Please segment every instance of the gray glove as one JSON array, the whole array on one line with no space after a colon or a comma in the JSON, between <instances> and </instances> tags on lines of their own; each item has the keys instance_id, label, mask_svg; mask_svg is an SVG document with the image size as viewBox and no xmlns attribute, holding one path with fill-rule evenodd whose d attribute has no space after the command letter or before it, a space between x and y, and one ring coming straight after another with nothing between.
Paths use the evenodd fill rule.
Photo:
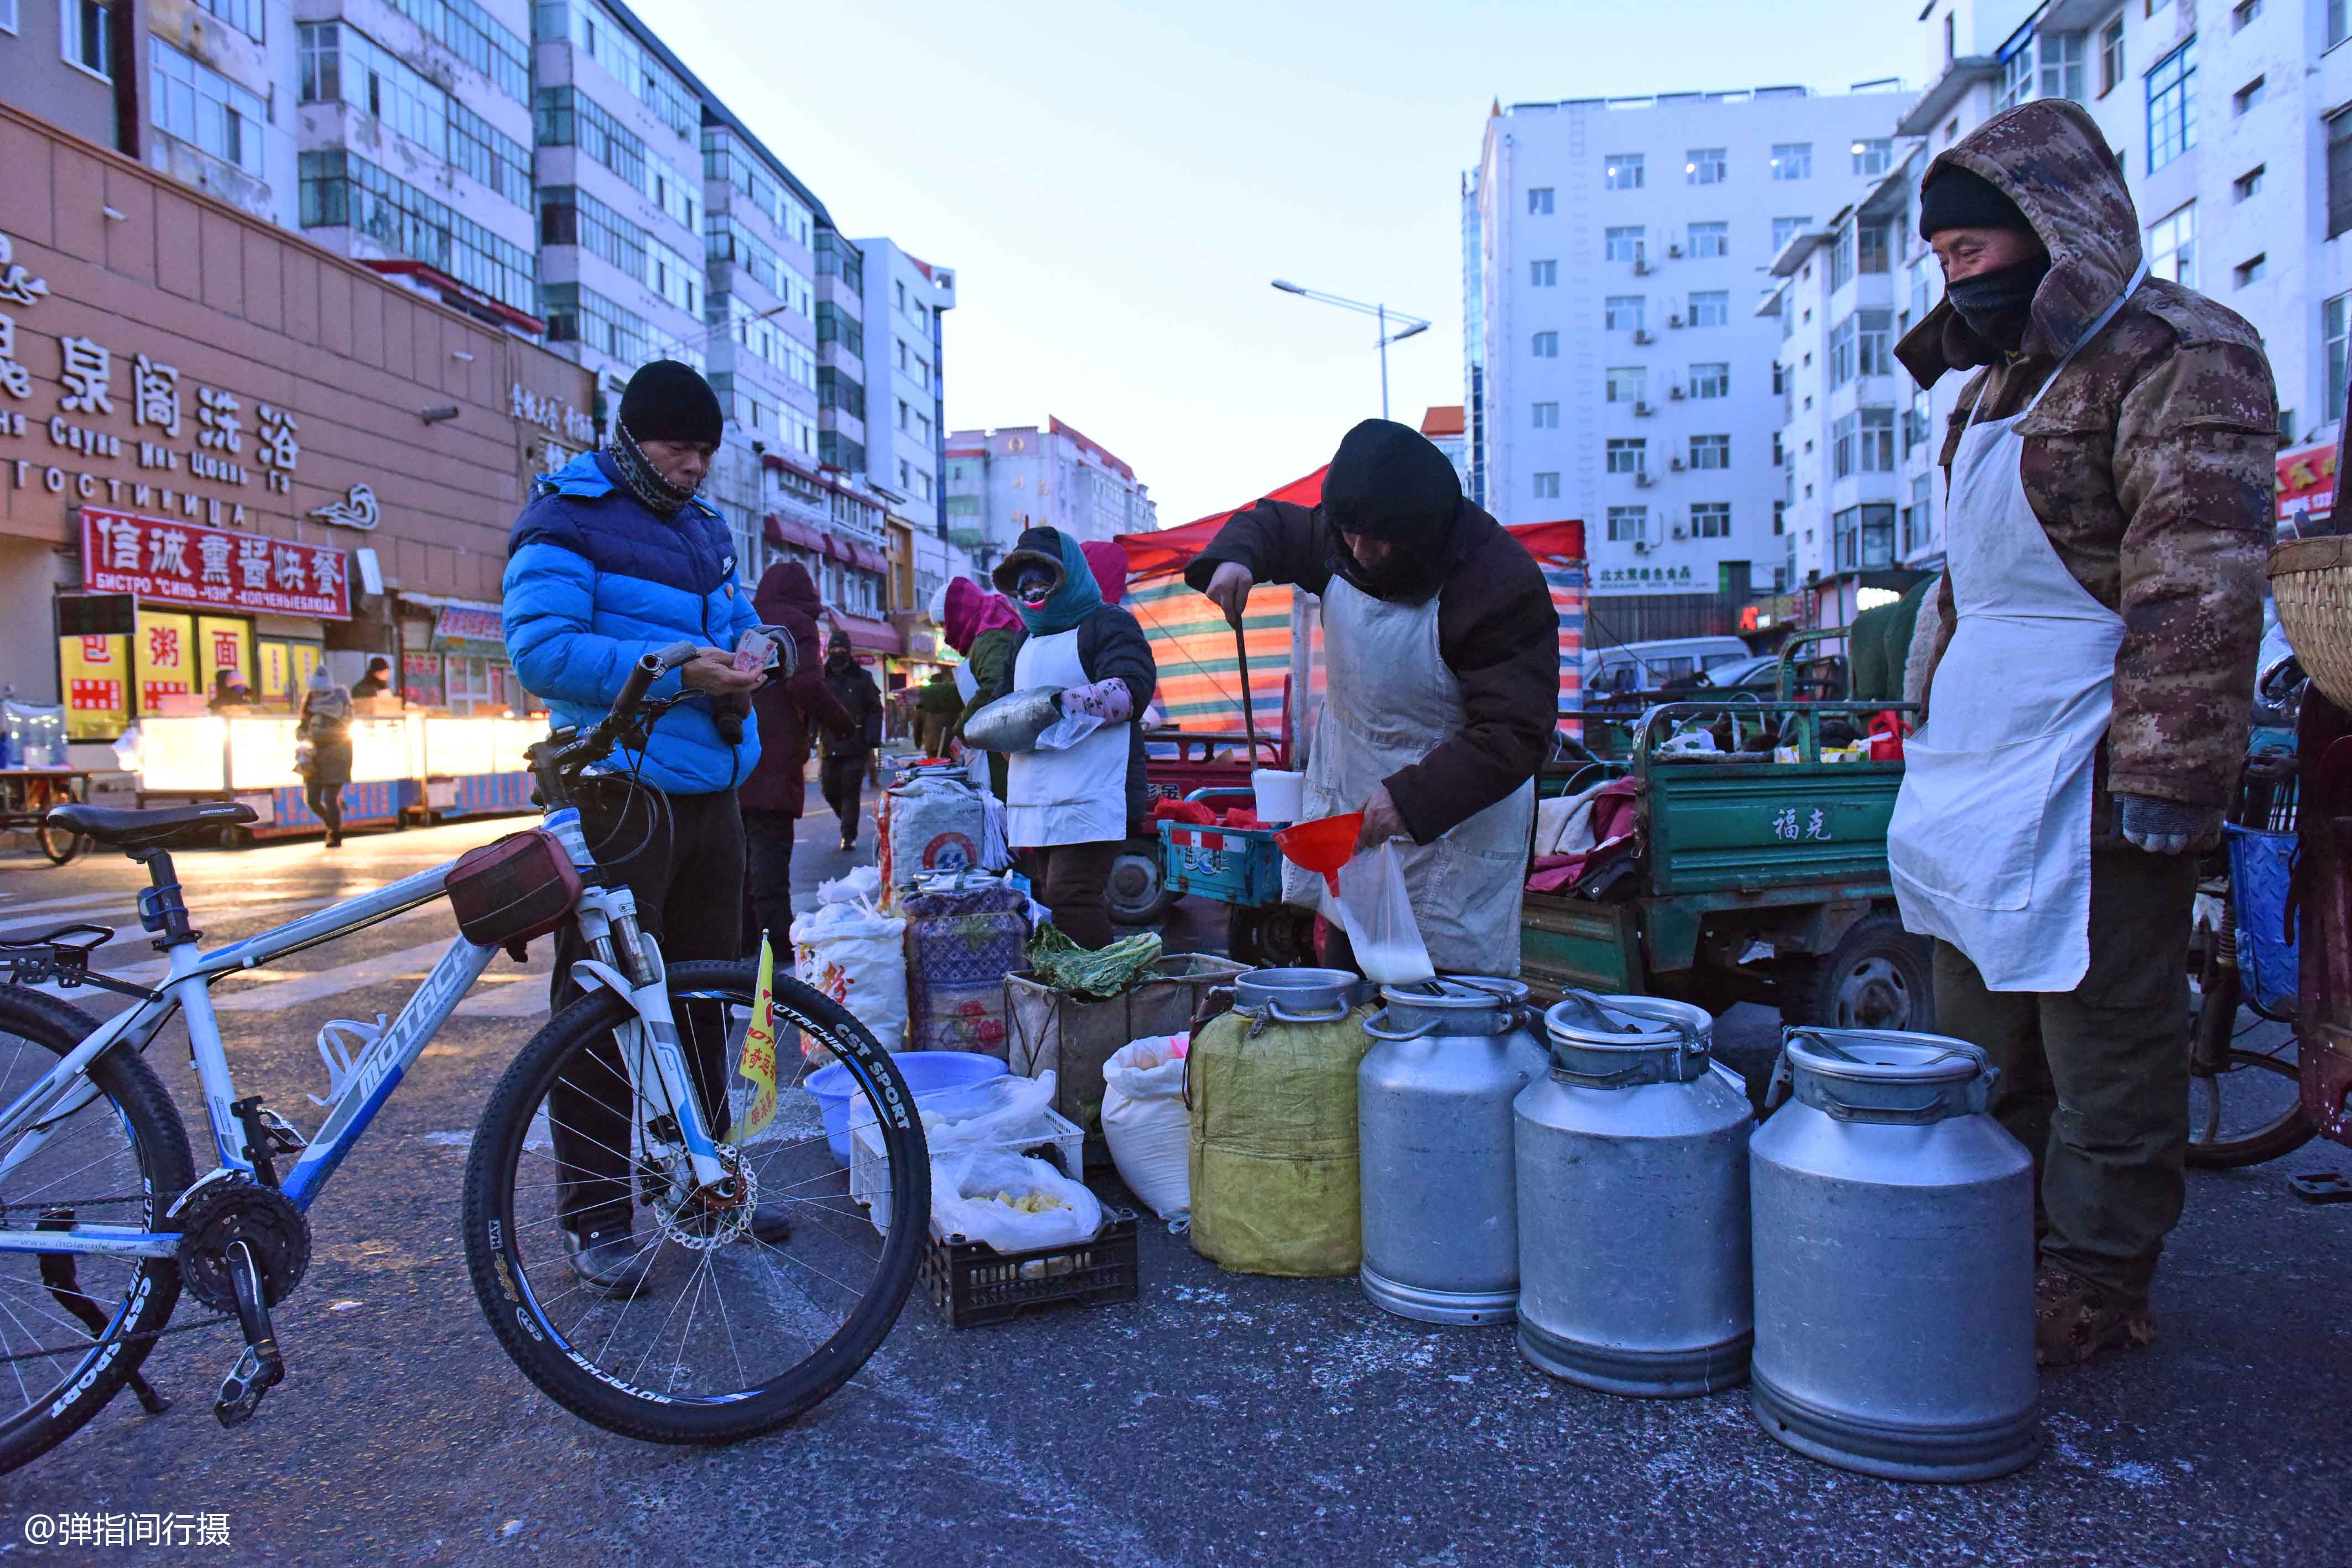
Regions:
<instances>
[{"instance_id":1,"label":"gray glove","mask_svg":"<svg viewBox=\"0 0 2352 1568\"><path fill-rule=\"evenodd\" d=\"M2220 809L2194 806L2126 794L2116 794L2117 827L2122 837L2137 847L2156 854L2178 855L2213 838L2221 825L2223 814Z\"/></svg>"}]
</instances>

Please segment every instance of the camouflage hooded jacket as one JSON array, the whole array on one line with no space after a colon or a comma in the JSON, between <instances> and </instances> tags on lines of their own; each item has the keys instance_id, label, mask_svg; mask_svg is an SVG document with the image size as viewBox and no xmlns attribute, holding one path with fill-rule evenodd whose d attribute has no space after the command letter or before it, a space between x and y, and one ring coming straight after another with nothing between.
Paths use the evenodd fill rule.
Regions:
<instances>
[{"instance_id":1,"label":"camouflage hooded jacket","mask_svg":"<svg viewBox=\"0 0 2352 1568\"><path fill-rule=\"evenodd\" d=\"M2243 754L2273 516L2277 412L2273 380L2257 332L2236 313L2179 284L2150 277L2074 361L2019 429L2024 491L2060 559L2091 595L2123 618L2105 762L2107 791L2206 807L2227 805ZM1895 355L1923 387L1950 370L1982 367L1959 396L1940 458L1947 475L1967 423L2014 416L2049 378L2051 369L2122 291L2141 261L2140 225L2116 160L2084 110L2063 99L2037 99L2000 114L1937 156L1926 177L1948 162L1983 176L2019 205L2052 256L2018 352L2011 357L1973 333L1946 300L1900 341ZM1939 591L1943 629L1934 656L1948 649L1955 621L1948 574Z\"/></svg>"}]
</instances>

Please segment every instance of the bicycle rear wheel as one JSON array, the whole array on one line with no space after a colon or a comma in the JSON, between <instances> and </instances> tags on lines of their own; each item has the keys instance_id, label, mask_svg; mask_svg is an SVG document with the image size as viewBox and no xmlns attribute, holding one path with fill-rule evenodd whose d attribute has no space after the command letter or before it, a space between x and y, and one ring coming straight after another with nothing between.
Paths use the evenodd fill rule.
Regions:
<instances>
[{"instance_id":1,"label":"bicycle rear wheel","mask_svg":"<svg viewBox=\"0 0 2352 1568\"><path fill-rule=\"evenodd\" d=\"M4 1473L37 1458L90 1420L123 1387L152 1349L151 1334L169 1321L182 1285L174 1260L0 1250L0 1462ZM166 1090L141 1056L119 1044L91 1062L86 1082L94 1092L0 1149L0 1228L17 1233L83 1224L150 1230L170 1228L164 1215L194 1178L184 1126ZM34 992L0 988L0 1104L10 1103L45 1075L98 1025L79 1010Z\"/></svg>"},{"instance_id":2,"label":"bicycle rear wheel","mask_svg":"<svg viewBox=\"0 0 2352 1568\"><path fill-rule=\"evenodd\" d=\"M888 1055L843 1007L795 981L780 977L775 986L778 1101L773 1121L725 1155L744 1191L674 1202L661 1155L635 1137L613 1033L629 1016L625 1004L602 988L558 1015L524 1048L491 1095L471 1148L465 1197L467 1255L476 1293L503 1347L539 1387L577 1416L627 1437L673 1443L729 1443L776 1428L824 1400L858 1370L890 1331L913 1281L929 1228L929 1160L913 1102ZM705 1103L729 1126L744 1117L751 1085L737 1075L757 977L753 964L691 963L670 967L669 991L688 1063L723 1062L717 1083L700 1082ZM810 1075L837 1060L847 1083L886 1112L869 1134L881 1147L860 1190L887 1196L892 1213L887 1236L877 1233L831 1150ZM562 1227L590 1208L609 1235L616 1190L642 1283L626 1296L594 1288L568 1263ZM790 1212L791 1236L778 1245L750 1229L751 1209L781 1201ZM602 1166L591 1174L557 1157L559 1132L572 1158ZM614 1114L621 1134L593 1124L595 1108Z\"/></svg>"}]
</instances>

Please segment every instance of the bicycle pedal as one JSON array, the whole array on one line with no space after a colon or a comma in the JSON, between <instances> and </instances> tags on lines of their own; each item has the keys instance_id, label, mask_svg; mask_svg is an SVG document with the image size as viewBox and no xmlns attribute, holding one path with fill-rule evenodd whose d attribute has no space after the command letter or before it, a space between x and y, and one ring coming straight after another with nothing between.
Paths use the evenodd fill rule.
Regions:
<instances>
[{"instance_id":1,"label":"bicycle pedal","mask_svg":"<svg viewBox=\"0 0 2352 1568\"><path fill-rule=\"evenodd\" d=\"M307 1149L310 1143L299 1130L279 1113L263 1105L257 1108L259 1118L265 1131L280 1154L296 1154Z\"/></svg>"},{"instance_id":2,"label":"bicycle pedal","mask_svg":"<svg viewBox=\"0 0 2352 1568\"><path fill-rule=\"evenodd\" d=\"M249 1422L268 1391L285 1378L284 1360L272 1343L261 1346L247 1345L222 1384L214 1413L224 1428L233 1429Z\"/></svg>"},{"instance_id":3,"label":"bicycle pedal","mask_svg":"<svg viewBox=\"0 0 2352 1568\"><path fill-rule=\"evenodd\" d=\"M2288 1178L2289 1188L2299 1198L2310 1204L2326 1204L2352 1202L2352 1175L2337 1170L2324 1170L2295 1175Z\"/></svg>"},{"instance_id":4,"label":"bicycle pedal","mask_svg":"<svg viewBox=\"0 0 2352 1568\"><path fill-rule=\"evenodd\" d=\"M239 1322L247 1343L245 1350L223 1381L214 1414L225 1427L236 1427L250 1420L266 1393L285 1378L285 1361L275 1340L274 1330L261 1286L258 1268L248 1244L241 1239L229 1245L228 1262Z\"/></svg>"}]
</instances>

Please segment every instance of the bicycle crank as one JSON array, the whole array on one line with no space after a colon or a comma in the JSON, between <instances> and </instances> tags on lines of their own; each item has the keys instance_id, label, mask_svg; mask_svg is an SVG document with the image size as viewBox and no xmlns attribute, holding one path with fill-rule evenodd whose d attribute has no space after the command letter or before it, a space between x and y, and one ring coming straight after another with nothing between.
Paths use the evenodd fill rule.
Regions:
<instances>
[{"instance_id":1,"label":"bicycle crank","mask_svg":"<svg viewBox=\"0 0 2352 1568\"><path fill-rule=\"evenodd\" d=\"M198 1187L185 1197L178 1216L183 1229L177 1255L186 1288L203 1305L236 1314L247 1346L222 1383L215 1414L224 1427L234 1427L248 1422L268 1391L285 1378L285 1365L269 1314L299 1284L310 1261L310 1238L307 1217L279 1191L238 1179Z\"/></svg>"}]
</instances>

